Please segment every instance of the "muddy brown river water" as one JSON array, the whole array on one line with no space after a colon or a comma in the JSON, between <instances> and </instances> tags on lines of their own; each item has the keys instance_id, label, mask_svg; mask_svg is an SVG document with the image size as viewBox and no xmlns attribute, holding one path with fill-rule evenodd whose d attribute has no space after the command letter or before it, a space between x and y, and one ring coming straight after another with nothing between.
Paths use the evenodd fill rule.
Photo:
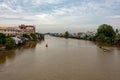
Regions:
<instances>
[{"instance_id":1,"label":"muddy brown river water","mask_svg":"<svg viewBox=\"0 0 120 80\"><path fill-rule=\"evenodd\" d=\"M56 38L58 37L45 36L45 41L39 42L40 43L35 43L33 42L28 45L18 48L14 50L0 52L0 80L120 80L120 48L118 47L104 47L104 49L98 47L100 46L92 42L88 41L72 39ZM46 44L48 44L48 47L45 47Z\"/></svg>"}]
</instances>

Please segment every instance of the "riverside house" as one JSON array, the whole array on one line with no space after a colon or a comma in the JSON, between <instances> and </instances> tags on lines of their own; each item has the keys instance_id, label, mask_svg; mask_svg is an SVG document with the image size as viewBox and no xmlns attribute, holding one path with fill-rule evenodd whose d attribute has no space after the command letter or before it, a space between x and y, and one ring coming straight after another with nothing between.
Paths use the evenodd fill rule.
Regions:
<instances>
[{"instance_id":1,"label":"riverside house","mask_svg":"<svg viewBox=\"0 0 120 80\"><path fill-rule=\"evenodd\" d=\"M21 25L17 27L13 27L5 26L0 27L0 33L3 33L7 35L19 35L19 36L23 34L26 34L35 33L35 26L31 25Z\"/></svg>"},{"instance_id":2,"label":"riverside house","mask_svg":"<svg viewBox=\"0 0 120 80\"><path fill-rule=\"evenodd\" d=\"M3 33L7 35L18 35L20 31L17 27L13 27L3 26L1 27L0 28L0 33Z\"/></svg>"},{"instance_id":3,"label":"riverside house","mask_svg":"<svg viewBox=\"0 0 120 80\"><path fill-rule=\"evenodd\" d=\"M28 34L35 33L35 26L31 25L20 25L19 28L21 30L21 34Z\"/></svg>"}]
</instances>

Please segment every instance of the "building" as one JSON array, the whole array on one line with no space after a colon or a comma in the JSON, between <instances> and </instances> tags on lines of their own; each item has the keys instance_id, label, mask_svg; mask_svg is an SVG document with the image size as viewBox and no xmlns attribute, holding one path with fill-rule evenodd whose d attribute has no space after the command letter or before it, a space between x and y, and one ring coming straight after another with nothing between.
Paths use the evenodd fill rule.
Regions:
<instances>
[{"instance_id":1,"label":"building","mask_svg":"<svg viewBox=\"0 0 120 80\"><path fill-rule=\"evenodd\" d=\"M87 34L83 32L79 32L78 35L82 40L86 35Z\"/></svg>"},{"instance_id":2,"label":"building","mask_svg":"<svg viewBox=\"0 0 120 80\"><path fill-rule=\"evenodd\" d=\"M15 27L9 27L3 26L5 27L0 27L0 33L3 33L7 35L15 35L19 34L20 31Z\"/></svg>"},{"instance_id":3,"label":"building","mask_svg":"<svg viewBox=\"0 0 120 80\"><path fill-rule=\"evenodd\" d=\"M35 26L31 25L20 25L19 28L21 30L21 34L28 34L35 33Z\"/></svg>"},{"instance_id":4,"label":"building","mask_svg":"<svg viewBox=\"0 0 120 80\"><path fill-rule=\"evenodd\" d=\"M35 26L29 25L21 25L17 27L12 27L4 26L0 27L0 33L3 33L7 35L17 35L28 34L35 33Z\"/></svg>"}]
</instances>

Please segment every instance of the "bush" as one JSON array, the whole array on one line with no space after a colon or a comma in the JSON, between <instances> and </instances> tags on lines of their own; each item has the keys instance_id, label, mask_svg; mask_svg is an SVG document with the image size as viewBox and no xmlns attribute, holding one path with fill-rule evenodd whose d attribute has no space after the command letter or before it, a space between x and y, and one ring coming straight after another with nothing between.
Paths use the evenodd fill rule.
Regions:
<instances>
[{"instance_id":1,"label":"bush","mask_svg":"<svg viewBox=\"0 0 120 80\"><path fill-rule=\"evenodd\" d=\"M6 35L2 33L0 33L0 44L5 44L5 41Z\"/></svg>"},{"instance_id":2,"label":"bush","mask_svg":"<svg viewBox=\"0 0 120 80\"><path fill-rule=\"evenodd\" d=\"M95 41L95 36L91 36L90 35L89 40Z\"/></svg>"},{"instance_id":3,"label":"bush","mask_svg":"<svg viewBox=\"0 0 120 80\"><path fill-rule=\"evenodd\" d=\"M68 38L69 36L69 32L67 30L64 35L65 38Z\"/></svg>"},{"instance_id":4,"label":"bush","mask_svg":"<svg viewBox=\"0 0 120 80\"><path fill-rule=\"evenodd\" d=\"M7 36L5 45L6 49L10 49L14 47L15 47L15 42L12 38L8 37Z\"/></svg>"},{"instance_id":5,"label":"bush","mask_svg":"<svg viewBox=\"0 0 120 80\"><path fill-rule=\"evenodd\" d=\"M37 38L36 34L31 33L30 35L32 38L32 40L36 41L37 39Z\"/></svg>"},{"instance_id":6,"label":"bush","mask_svg":"<svg viewBox=\"0 0 120 80\"><path fill-rule=\"evenodd\" d=\"M27 34L23 34L23 37L30 39L30 36Z\"/></svg>"}]
</instances>

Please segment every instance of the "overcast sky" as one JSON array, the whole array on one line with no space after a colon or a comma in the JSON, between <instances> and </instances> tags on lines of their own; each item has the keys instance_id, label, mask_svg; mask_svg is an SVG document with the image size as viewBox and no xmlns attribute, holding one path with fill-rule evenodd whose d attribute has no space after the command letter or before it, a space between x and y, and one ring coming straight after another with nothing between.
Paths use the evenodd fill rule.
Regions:
<instances>
[{"instance_id":1,"label":"overcast sky","mask_svg":"<svg viewBox=\"0 0 120 80\"><path fill-rule=\"evenodd\" d=\"M120 0L0 0L0 25L9 25L28 24L32 24L37 26L37 31L44 32L63 32L67 30L73 32L85 31L89 30L90 31L94 31L100 25L104 23L109 24L115 27L116 28L120 28Z\"/></svg>"}]
</instances>

